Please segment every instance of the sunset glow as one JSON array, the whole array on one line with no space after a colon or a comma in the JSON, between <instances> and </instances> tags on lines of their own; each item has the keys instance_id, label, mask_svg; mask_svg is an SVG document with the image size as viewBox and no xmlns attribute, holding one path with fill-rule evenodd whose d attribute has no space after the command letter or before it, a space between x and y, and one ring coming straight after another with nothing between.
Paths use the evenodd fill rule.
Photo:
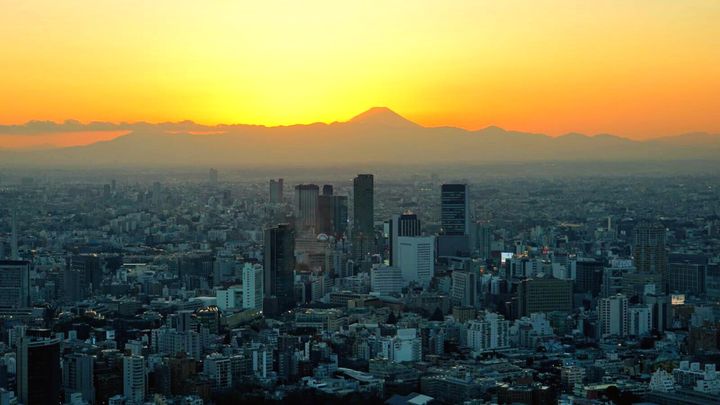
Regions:
<instances>
[{"instance_id":1,"label":"sunset glow","mask_svg":"<svg viewBox=\"0 0 720 405\"><path fill-rule=\"evenodd\" d=\"M208 124L237 123L272 125L343 121L373 106L388 106L409 119L427 126L455 126L472 129L495 125L510 129L559 135L567 132L608 133L639 139L696 131L720 132L720 2L714 0L585 2L552 0L480 1L281 2L181 1L41 1L3 0L0 9L0 124L18 124L29 120L132 121L156 122L190 120Z\"/></svg>"}]
</instances>

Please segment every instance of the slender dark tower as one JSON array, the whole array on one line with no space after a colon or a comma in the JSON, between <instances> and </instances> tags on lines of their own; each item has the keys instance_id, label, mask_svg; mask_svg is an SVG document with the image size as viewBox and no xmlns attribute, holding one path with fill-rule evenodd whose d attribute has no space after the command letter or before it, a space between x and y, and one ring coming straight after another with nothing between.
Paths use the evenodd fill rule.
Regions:
<instances>
[{"instance_id":1,"label":"slender dark tower","mask_svg":"<svg viewBox=\"0 0 720 405\"><path fill-rule=\"evenodd\" d=\"M368 255L374 251L375 244L374 235L374 176L371 174L360 174L353 180L353 227L352 231L353 249L353 253L356 260L360 261L364 261L368 260Z\"/></svg>"},{"instance_id":2,"label":"slender dark tower","mask_svg":"<svg viewBox=\"0 0 720 405\"><path fill-rule=\"evenodd\" d=\"M314 184L300 184L295 187L295 206L296 224L299 230L313 228L317 226L319 187Z\"/></svg>"},{"instance_id":3,"label":"slender dark tower","mask_svg":"<svg viewBox=\"0 0 720 405\"><path fill-rule=\"evenodd\" d=\"M271 179L269 182L269 197L270 203L275 204L282 203L283 198L283 194L284 180L281 178L277 180Z\"/></svg>"},{"instance_id":4,"label":"slender dark tower","mask_svg":"<svg viewBox=\"0 0 720 405\"><path fill-rule=\"evenodd\" d=\"M264 295L263 310L266 315L273 316L290 309L295 305L294 293L295 245L295 233L289 224L280 224L275 228L265 230L264 245Z\"/></svg>"},{"instance_id":5,"label":"slender dark tower","mask_svg":"<svg viewBox=\"0 0 720 405\"><path fill-rule=\"evenodd\" d=\"M469 217L468 188L466 184L443 184L441 190L441 224L444 235L452 235L456 236L469 234Z\"/></svg>"},{"instance_id":6,"label":"slender dark tower","mask_svg":"<svg viewBox=\"0 0 720 405\"><path fill-rule=\"evenodd\" d=\"M661 224L641 223L634 228L633 252L635 265L638 273L656 275L659 279L659 292L667 293L668 289L668 261L665 238L665 228Z\"/></svg>"}]
</instances>

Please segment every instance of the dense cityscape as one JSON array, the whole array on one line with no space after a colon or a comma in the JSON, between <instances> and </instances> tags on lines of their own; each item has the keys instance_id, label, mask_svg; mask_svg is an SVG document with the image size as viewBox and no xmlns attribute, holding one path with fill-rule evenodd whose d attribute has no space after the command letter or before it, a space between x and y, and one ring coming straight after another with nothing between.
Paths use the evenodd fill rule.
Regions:
<instances>
[{"instance_id":1,"label":"dense cityscape","mask_svg":"<svg viewBox=\"0 0 720 405\"><path fill-rule=\"evenodd\" d=\"M171 404L186 405L252 403L505 404L597 404L601 403L710 404L720 395L720 196L718 176L534 176L497 179L473 175L411 174L302 177L295 172L281 178L246 179L230 170L212 168L196 176L161 174L142 176L104 174L4 175L0 186L0 405L69 404Z\"/></svg>"}]
</instances>

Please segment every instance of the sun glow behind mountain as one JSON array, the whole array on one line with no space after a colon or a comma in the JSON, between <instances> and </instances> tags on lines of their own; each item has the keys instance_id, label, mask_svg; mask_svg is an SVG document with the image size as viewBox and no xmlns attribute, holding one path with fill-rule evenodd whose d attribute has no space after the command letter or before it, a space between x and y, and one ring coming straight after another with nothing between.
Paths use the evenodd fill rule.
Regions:
<instances>
[{"instance_id":1,"label":"sun glow behind mountain","mask_svg":"<svg viewBox=\"0 0 720 405\"><path fill-rule=\"evenodd\" d=\"M19 123L34 119L127 122L142 121L155 122L191 120L206 123L242 123L274 126L304 123L345 121L372 105L387 105L422 126L453 126L475 129L491 126L558 135L570 132L611 133L638 139L695 131L720 132L720 54L718 50L720 3L710 0L585 2L553 0L412 2L309 2L73 1L67 2L7 0L0 11L0 38L4 38L0 60L0 124Z\"/></svg>"}]
</instances>

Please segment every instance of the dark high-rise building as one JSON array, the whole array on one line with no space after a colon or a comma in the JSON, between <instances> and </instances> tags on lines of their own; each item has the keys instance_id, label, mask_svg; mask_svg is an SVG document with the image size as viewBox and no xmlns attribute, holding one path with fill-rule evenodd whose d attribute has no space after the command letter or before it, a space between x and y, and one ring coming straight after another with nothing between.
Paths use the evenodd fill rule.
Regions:
<instances>
[{"instance_id":1,"label":"dark high-rise building","mask_svg":"<svg viewBox=\"0 0 720 405\"><path fill-rule=\"evenodd\" d=\"M25 308L30 307L30 262L21 260L0 260L0 308Z\"/></svg>"},{"instance_id":2,"label":"dark high-rise building","mask_svg":"<svg viewBox=\"0 0 720 405\"><path fill-rule=\"evenodd\" d=\"M17 393L19 401L25 405L39 405L60 404L61 377L60 354L60 340L55 338L45 338L29 336L24 336L19 339L17 350Z\"/></svg>"},{"instance_id":3,"label":"dark high-rise building","mask_svg":"<svg viewBox=\"0 0 720 405\"><path fill-rule=\"evenodd\" d=\"M490 259L491 255L493 239L493 230L490 224L477 222L474 227L474 236L473 241L474 245L473 247L478 250L479 258L486 259Z\"/></svg>"},{"instance_id":4,"label":"dark high-rise building","mask_svg":"<svg viewBox=\"0 0 720 405\"><path fill-rule=\"evenodd\" d=\"M668 264L665 237L665 228L660 224L640 223L635 228L633 234L633 249L634 261L637 272L641 274L648 274L657 275L661 281L661 285L658 286L662 292L668 292Z\"/></svg>"},{"instance_id":5,"label":"dark high-rise building","mask_svg":"<svg viewBox=\"0 0 720 405\"><path fill-rule=\"evenodd\" d=\"M540 312L546 313L556 311L568 313L572 312L573 308L573 286L571 280L558 279L546 276L542 278L534 278L522 280L519 285L518 292L519 309L518 316L528 316L533 313Z\"/></svg>"},{"instance_id":6,"label":"dark high-rise building","mask_svg":"<svg viewBox=\"0 0 720 405\"><path fill-rule=\"evenodd\" d=\"M269 183L269 197L270 203L277 204L282 203L283 197L283 193L284 181L281 177L277 180L271 179Z\"/></svg>"},{"instance_id":7,"label":"dark high-rise building","mask_svg":"<svg viewBox=\"0 0 720 405\"><path fill-rule=\"evenodd\" d=\"M577 260L576 266L575 292L582 293L590 293L593 297L597 297L600 293L604 277L604 263L590 259L588 260Z\"/></svg>"},{"instance_id":8,"label":"dark high-rise building","mask_svg":"<svg viewBox=\"0 0 720 405\"><path fill-rule=\"evenodd\" d=\"M333 217L333 231L337 239L347 235L348 213L348 200L347 196L339 196L335 195L337 196L333 196Z\"/></svg>"},{"instance_id":9,"label":"dark high-rise building","mask_svg":"<svg viewBox=\"0 0 720 405\"><path fill-rule=\"evenodd\" d=\"M295 187L295 207L296 223L299 228L303 229L312 228L317 225L318 201L319 193L319 187L314 184L302 184Z\"/></svg>"},{"instance_id":10,"label":"dark high-rise building","mask_svg":"<svg viewBox=\"0 0 720 405\"><path fill-rule=\"evenodd\" d=\"M339 239L346 233L347 223L347 196L342 196L334 195L333 186L325 184L322 188L322 193L318 198L317 221L316 232L334 236Z\"/></svg>"},{"instance_id":11,"label":"dark high-rise building","mask_svg":"<svg viewBox=\"0 0 720 405\"><path fill-rule=\"evenodd\" d=\"M334 233L333 220L334 222L334 197L336 196L322 194L318 198L317 220L316 231L318 233L322 233L330 235Z\"/></svg>"},{"instance_id":12,"label":"dark high-rise building","mask_svg":"<svg viewBox=\"0 0 720 405\"><path fill-rule=\"evenodd\" d=\"M218 170L214 168L210 168L208 174L208 179L210 183L210 184L214 185L217 184L218 180Z\"/></svg>"},{"instance_id":13,"label":"dark high-rise building","mask_svg":"<svg viewBox=\"0 0 720 405\"><path fill-rule=\"evenodd\" d=\"M391 266L397 265L398 249L398 238L404 236L421 236L421 224L416 214L408 211L400 215L394 215L392 219L389 222L388 248L389 254L389 262Z\"/></svg>"},{"instance_id":14,"label":"dark high-rise building","mask_svg":"<svg viewBox=\"0 0 720 405\"><path fill-rule=\"evenodd\" d=\"M441 188L441 221L442 231L444 235L468 235L469 229L469 215L468 188L467 184L443 184Z\"/></svg>"},{"instance_id":15,"label":"dark high-rise building","mask_svg":"<svg viewBox=\"0 0 720 405\"><path fill-rule=\"evenodd\" d=\"M691 255L671 254L668 260L668 284L670 292L674 292L693 295L700 295L706 292L705 284L707 276L707 267L708 261L707 257L700 255Z\"/></svg>"},{"instance_id":16,"label":"dark high-rise building","mask_svg":"<svg viewBox=\"0 0 720 405\"><path fill-rule=\"evenodd\" d=\"M353 238L353 249L354 257L359 261L364 261L368 260L368 255L373 252L375 244L374 227L374 176L371 174L360 174L353 180L353 228L352 232Z\"/></svg>"},{"instance_id":17,"label":"dark high-rise building","mask_svg":"<svg viewBox=\"0 0 720 405\"><path fill-rule=\"evenodd\" d=\"M269 315L274 315L293 307L295 302L294 294L295 244L295 231L289 224L281 224L276 227L265 230L264 245L264 296L263 311Z\"/></svg>"},{"instance_id":18,"label":"dark high-rise building","mask_svg":"<svg viewBox=\"0 0 720 405\"><path fill-rule=\"evenodd\" d=\"M81 255L75 255L67 259L66 268L63 274L64 282L64 292L65 298L69 301L76 301L84 299L88 297L95 291L99 290L103 275L100 261L100 257L94 254L85 254Z\"/></svg>"}]
</instances>

